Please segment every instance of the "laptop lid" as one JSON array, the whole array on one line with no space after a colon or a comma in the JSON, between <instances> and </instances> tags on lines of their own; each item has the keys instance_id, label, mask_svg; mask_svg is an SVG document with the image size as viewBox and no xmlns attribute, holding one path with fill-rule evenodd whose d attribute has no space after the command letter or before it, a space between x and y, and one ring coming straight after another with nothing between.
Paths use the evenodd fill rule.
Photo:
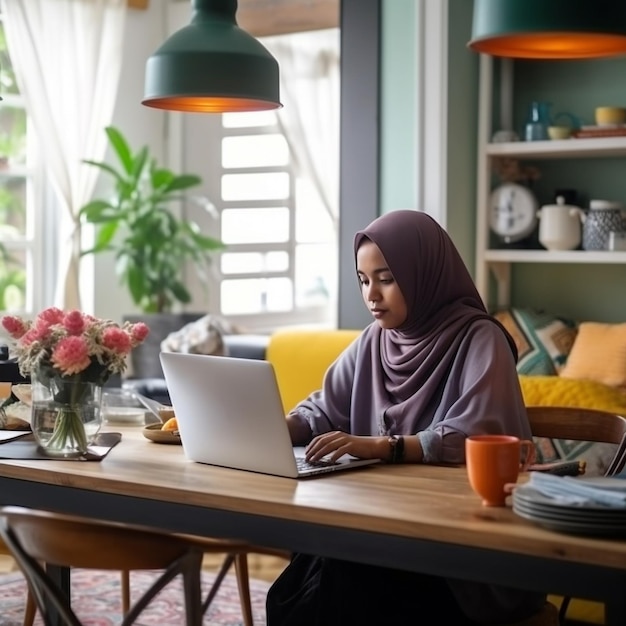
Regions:
<instances>
[{"instance_id":1,"label":"laptop lid","mask_svg":"<svg viewBox=\"0 0 626 626\"><path fill-rule=\"evenodd\" d=\"M167 385L177 419L184 452L190 460L220 466L294 478L375 463L377 459L356 459L346 456L337 463L312 467L307 470L299 470L284 414L274 371L271 363L264 360L163 352L160 357Z\"/></svg>"}]
</instances>

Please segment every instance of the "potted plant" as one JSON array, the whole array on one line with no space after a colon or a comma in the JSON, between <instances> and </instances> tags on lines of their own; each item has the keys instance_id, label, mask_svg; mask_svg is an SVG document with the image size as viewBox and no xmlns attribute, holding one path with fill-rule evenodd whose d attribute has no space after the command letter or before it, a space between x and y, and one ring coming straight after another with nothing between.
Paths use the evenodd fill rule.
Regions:
<instances>
[{"instance_id":1,"label":"potted plant","mask_svg":"<svg viewBox=\"0 0 626 626\"><path fill-rule=\"evenodd\" d=\"M201 177L191 174L177 174L158 165L146 146L133 153L121 131L113 127L106 127L105 132L118 162L117 167L108 163L89 160L84 161L113 177L115 185L114 194L108 199L94 199L80 209L80 219L98 226L93 247L83 251L83 255L109 251L115 254L116 270L120 283L127 288L133 301L144 314L140 319L151 327L150 339L133 353L132 374L148 378L162 376L158 355L161 339L199 315L173 314L174 304L188 304L191 300L191 295L184 282L185 267L189 262L206 285L206 269L211 260L211 255L225 246L218 239L202 234L197 223L177 215L173 204L184 199L183 192L200 184ZM133 316L126 316L132 322Z\"/></svg>"}]
</instances>

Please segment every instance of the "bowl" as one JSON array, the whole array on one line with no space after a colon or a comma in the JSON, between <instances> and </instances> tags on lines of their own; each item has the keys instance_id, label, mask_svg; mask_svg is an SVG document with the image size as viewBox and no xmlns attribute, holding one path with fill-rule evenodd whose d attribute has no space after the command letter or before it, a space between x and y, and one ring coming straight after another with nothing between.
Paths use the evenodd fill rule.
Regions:
<instances>
[{"instance_id":1,"label":"bowl","mask_svg":"<svg viewBox=\"0 0 626 626\"><path fill-rule=\"evenodd\" d=\"M626 108L622 107L606 106L602 106L595 109L595 118L597 126L611 126L622 125L626 123Z\"/></svg>"},{"instance_id":2,"label":"bowl","mask_svg":"<svg viewBox=\"0 0 626 626\"><path fill-rule=\"evenodd\" d=\"M152 424L143 428L142 432L144 436L151 441L159 444L182 445L181 439L178 431L163 431L160 424Z\"/></svg>"},{"instance_id":3,"label":"bowl","mask_svg":"<svg viewBox=\"0 0 626 626\"><path fill-rule=\"evenodd\" d=\"M131 390L112 388L105 388L102 397L102 412L105 422L112 424L133 424L144 425L145 421L145 407L139 402L135 393Z\"/></svg>"},{"instance_id":4,"label":"bowl","mask_svg":"<svg viewBox=\"0 0 626 626\"><path fill-rule=\"evenodd\" d=\"M568 139L571 135L572 129L568 126L548 126L548 134L551 140L557 140Z\"/></svg>"}]
</instances>

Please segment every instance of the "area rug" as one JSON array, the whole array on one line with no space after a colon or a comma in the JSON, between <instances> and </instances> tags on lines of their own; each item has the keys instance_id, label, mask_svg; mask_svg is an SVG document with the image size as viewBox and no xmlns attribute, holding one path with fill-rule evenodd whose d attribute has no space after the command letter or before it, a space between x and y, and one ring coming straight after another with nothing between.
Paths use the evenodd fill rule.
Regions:
<instances>
[{"instance_id":1,"label":"area rug","mask_svg":"<svg viewBox=\"0 0 626 626\"><path fill-rule=\"evenodd\" d=\"M111 572L75 569L72 573L72 591L73 607L77 615L85 626L117 626L121 621L121 597L118 572ZM179 576L155 597L137 622L137 626L182 626L184 622L184 609L181 580ZM203 626L239 626L243 624L236 578L229 574L224 580L204 619ZM0 626L21 626L26 593L26 585L20 571L0 575ZM251 578L250 583L251 601L255 626L265 626L265 599L270 583ZM138 598L149 586L156 576L154 572L131 572L131 598ZM212 572L203 572L203 595L208 593L214 578ZM42 619L37 616L34 626L42 626Z\"/></svg>"}]
</instances>

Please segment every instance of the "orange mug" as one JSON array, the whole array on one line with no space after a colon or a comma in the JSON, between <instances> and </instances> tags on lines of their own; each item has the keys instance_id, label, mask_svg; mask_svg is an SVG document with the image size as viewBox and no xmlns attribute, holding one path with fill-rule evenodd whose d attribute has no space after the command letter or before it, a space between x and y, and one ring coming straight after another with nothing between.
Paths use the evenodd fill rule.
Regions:
<instances>
[{"instance_id":1,"label":"orange mug","mask_svg":"<svg viewBox=\"0 0 626 626\"><path fill-rule=\"evenodd\" d=\"M517 482L520 471L525 471L535 458L535 450L534 443L530 440L522 440L515 436L503 435L475 435L467 438L465 446L466 454L466 463L469 481L472 488L481 498L483 506L504 506L507 495L505 487L509 483L513 484Z\"/></svg>"}]
</instances>

